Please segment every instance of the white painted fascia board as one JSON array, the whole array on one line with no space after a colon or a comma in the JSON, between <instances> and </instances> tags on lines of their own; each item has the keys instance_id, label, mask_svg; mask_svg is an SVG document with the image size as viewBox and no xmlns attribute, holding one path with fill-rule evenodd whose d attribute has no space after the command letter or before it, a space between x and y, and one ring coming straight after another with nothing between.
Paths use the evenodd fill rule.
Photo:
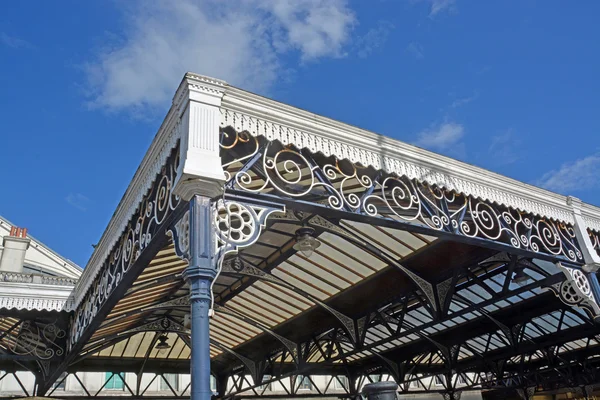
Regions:
<instances>
[{"instance_id":1,"label":"white painted fascia board","mask_svg":"<svg viewBox=\"0 0 600 400\"><path fill-rule=\"evenodd\" d=\"M582 217L588 228L595 231L600 232L600 208L589 204L583 203L581 209Z\"/></svg>"},{"instance_id":2,"label":"white painted fascia board","mask_svg":"<svg viewBox=\"0 0 600 400\"><path fill-rule=\"evenodd\" d=\"M572 208L567 205L567 197L451 158L387 137L312 113L230 86L222 99L222 108L229 111L297 130L301 132L322 137L328 140L339 142L348 146L358 147L385 157L393 158L418 165L434 171L472 182L509 195L522 200L517 202L522 207L515 207L529 212L540 213L534 208L522 208L528 202L557 210L551 217L566 222L573 223ZM586 204L589 218L597 219L600 226L600 208ZM504 204L510 206L514 204Z\"/></svg>"},{"instance_id":3,"label":"white painted fascia board","mask_svg":"<svg viewBox=\"0 0 600 400\"><path fill-rule=\"evenodd\" d=\"M173 107L171 107L157 134L151 143L149 148L142 160L111 218L84 270L79 282L74 291L74 299L75 303L79 302L110 252L135 211L136 211L143 196L147 191L148 187L145 184L148 179L154 179L154 174L150 177L148 171L153 163L159 158L159 154L165 142L168 131L173 128L175 120L176 112Z\"/></svg>"},{"instance_id":4,"label":"white painted fascia board","mask_svg":"<svg viewBox=\"0 0 600 400\"><path fill-rule=\"evenodd\" d=\"M75 303L79 302L107 257L132 216L137 209L150 184L154 180L156 173L149 173L154 170L153 166L162 155L161 152L166 152L165 146L167 141L168 133L175 128L177 117L176 109L172 106L154 138L120 201L84 270L79 282L74 291L74 299Z\"/></svg>"},{"instance_id":5,"label":"white painted fascia board","mask_svg":"<svg viewBox=\"0 0 600 400\"><path fill-rule=\"evenodd\" d=\"M49 285L30 283L25 283L3 282L0 288L0 295L16 295L30 297L47 298L52 299L69 297L73 289L73 286L67 286Z\"/></svg>"},{"instance_id":6,"label":"white painted fascia board","mask_svg":"<svg viewBox=\"0 0 600 400\"><path fill-rule=\"evenodd\" d=\"M62 286L27 283L15 283L3 282L0 288L0 308L13 309L11 308L22 309L69 311L72 309L72 303L70 297L73 287L71 286Z\"/></svg>"}]
</instances>

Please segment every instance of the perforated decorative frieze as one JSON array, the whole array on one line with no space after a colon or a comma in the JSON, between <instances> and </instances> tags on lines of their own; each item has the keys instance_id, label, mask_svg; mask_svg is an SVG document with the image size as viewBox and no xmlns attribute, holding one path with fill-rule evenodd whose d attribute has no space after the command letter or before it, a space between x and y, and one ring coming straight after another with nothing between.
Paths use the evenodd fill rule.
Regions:
<instances>
[{"instance_id":1,"label":"perforated decorative frieze","mask_svg":"<svg viewBox=\"0 0 600 400\"><path fill-rule=\"evenodd\" d=\"M508 207L525 211L532 214L542 216L572 224L574 220L571 212L567 207L560 207L529 199L523 194L517 194L493 184L484 182L473 175L473 171L466 173L460 173L455 171L435 169L428 165L389 156L385 154L385 150L377 151L369 150L366 145L353 142L349 139L339 138L334 139L287 126L227 109L222 109L221 127L226 127L230 126L239 132L243 131L254 137L262 136L271 141L277 141L285 145L292 145L300 149L307 149L311 152L348 160L366 167L370 166L377 170L382 170L389 174L402 176L450 191L460 193ZM411 158L416 160L420 158L417 154L413 154ZM600 221L594 220L600 227Z\"/></svg>"}]
</instances>

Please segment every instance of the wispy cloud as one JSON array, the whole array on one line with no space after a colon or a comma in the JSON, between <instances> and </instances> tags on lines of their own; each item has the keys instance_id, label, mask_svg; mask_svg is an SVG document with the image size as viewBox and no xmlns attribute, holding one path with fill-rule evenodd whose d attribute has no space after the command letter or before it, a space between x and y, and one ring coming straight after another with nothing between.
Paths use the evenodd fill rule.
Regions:
<instances>
[{"instance_id":1,"label":"wispy cloud","mask_svg":"<svg viewBox=\"0 0 600 400\"><path fill-rule=\"evenodd\" d=\"M376 27L372 28L363 36L356 39L356 43L357 53L360 58L366 58L373 52L383 47L390 33L395 27L390 21L379 21Z\"/></svg>"},{"instance_id":2,"label":"wispy cloud","mask_svg":"<svg viewBox=\"0 0 600 400\"><path fill-rule=\"evenodd\" d=\"M452 108L457 108L461 107L470 103L478 98L479 94L480 93L476 92L473 95L465 97L457 98L454 99L450 106Z\"/></svg>"},{"instance_id":3,"label":"wispy cloud","mask_svg":"<svg viewBox=\"0 0 600 400\"><path fill-rule=\"evenodd\" d=\"M456 6L455 7L456 0L411 0L414 2L419 2L428 3L430 7L429 17L432 18L441 13L454 11Z\"/></svg>"},{"instance_id":4,"label":"wispy cloud","mask_svg":"<svg viewBox=\"0 0 600 400\"><path fill-rule=\"evenodd\" d=\"M4 32L0 32L0 42L4 45L15 49L24 48L33 48L34 46L29 42L23 39L13 36L9 35Z\"/></svg>"},{"instance_id":5,"label":"wispy cloud","mask_svg":"<svg viewBox=\"0 0 600 400\"><path fill-rule=\"evenodd\" d=\"M437 15L442 12L446 12L454 10L456 0L426 0L431 3L431 7L429 16L431 17L435 17Z\"/></svg>"},{"instance_id":6,"label":"wispy cloud","mask_svg":"<svg viewBox=\"0 0 600 400\"><path fill-rule=\"evenodd\" d=\"M576 191L580 191L586 189L595 189L600 187L600 174L597 173L600 168L600 152L592 155L570 162L564 164L559 168L544 174L537 184L542 187L565 194Z\"/></svg>"},{"instance_id":7,"label":"wispy cloud","mask_svg":"<svg viewBox=\"0 0 600 400\"><path fill-rule=\"evenodd\" d=\"M67 203L76 208L82 211L86 211L90 201L86 196L80 193L69 193L67 197L65 199Z\"/></svg>"},{"instance_id":8,"label":"wispy cloud","mask_svg":"<svg viewBox=\"0 0 600 400\"><path fill-rule=\"evenodd\" d=\"M464 158L466 152L464 143L462 141L465 134L464 125L453 122L446 122L439 125L434 125L431 127L420 132L414 144L418 146L450 155L461 158Z\"/></svg>"},{"instance_id":9,"label":"wispy cloud","mask_svg":"<svg viewBox=\"0 0 600 400\"><path fill-rule=\"evenodd\" d=\"M493 69L492 66L488 65L485 65L477 70L476 73L478 75L483 75L489 72Z\"/></svg>"},{"instance_id":10,"label":"wispy cloud","mask_svg":"<svg viewBox=\"0 0 600 400\"><path fill-rule=\"evenodd\" d=\"M417 42L411 42L407 47L407 51L413 55L417 60L419 60L424 58L424 50L422 46L422 45Z\"/></svg>"},{"instance_id":11,"label":"wispy cloud","mask_svg":"<svg viewBox=\"0 0 600 400\"><path fill-rule=\"evenodd\" d=\"M287 72L281 57L285 54L297 54L303 65L327 57L343 57L357 18L344 0L266 1L223 2L215 0L179 0L174 2L154 1L134 2L125 13L125 34L121 41L111 48L99 51L96 58L85 66L90 105L110 110L130 110L153 108L167 104L185 71L191 71L220 78L249 90L265 92Z\"/></svg>"},{"instance_id":12,"label":"wispy cloud","mask_svg":"<svg viewBox=\"0 0 600 400\"><path fill-rule=\"evenodd\" d=\"M495 164L500 165L512 164L518 161L521 157L520 149L521 139L516 135L512 129L508 129L503 133L493 136L488 150L491 157L490 158Z\"/></svg>"}]
</instances>

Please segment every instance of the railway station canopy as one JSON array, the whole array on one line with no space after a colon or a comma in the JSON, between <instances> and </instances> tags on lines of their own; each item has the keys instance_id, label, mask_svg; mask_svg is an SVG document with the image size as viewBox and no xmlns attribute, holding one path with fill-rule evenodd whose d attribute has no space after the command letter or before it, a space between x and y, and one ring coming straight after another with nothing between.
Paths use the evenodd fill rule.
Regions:
<instances>
[{"instance_id":1,"label":"railway station canopy","mask_svg":"<svg viewBox=\"0 0 600 400\"><path fill-rule=\"evenodd\" d=\"M267 384L279 382L286 398L302 396L301 382L323 376L329 377L315 396L356 398L364 383L380 379L397 381L399 394L438 393L455 400L466 390L481 390L485 398L529 398L535 395L571 393L576 397L591 396L600 379L599 288L596 272L600 264L600 209L574 198L556 194L432 152L250 93L213 78L187 73L176 92L171 107L77 283L60 307L4 302L0 311L0 371L28 370L35 374L37 396L52 395L52 388L65 372L104 371L135 373L139 378L123 395L143 397L142 373L191 373L192 391L203 364L196 352L205 348L218 398L268 397ZM211 316L204 336L201 319L193 304ZM189 397L188 387L175 394Z\"/></svg>"}]
</instances>

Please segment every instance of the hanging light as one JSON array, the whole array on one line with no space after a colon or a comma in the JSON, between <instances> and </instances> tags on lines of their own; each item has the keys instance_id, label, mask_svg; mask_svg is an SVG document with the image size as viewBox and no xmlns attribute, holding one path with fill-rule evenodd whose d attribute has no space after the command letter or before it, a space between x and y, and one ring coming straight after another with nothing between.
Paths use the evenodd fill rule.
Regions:
<instances>
[{"instance_id":1,"label":"hanging light","mask_svg":"<svg viewBox=\"0 0 600 400\"><path fill-rule=\"evenodd\" d=\"M167 335L163 334L159 336L158 341L159 343L156 344L155 349L157 349L159 352L162 351L169 349L171 346L167 343L168 337Z\"/></svg>"},{"instance_id":2,"label":"hanging light","mask_svg":"<svg viewBox=\"0 0 600 400\"><path fill-rule=\"evenodd\" d=\"M524 269L519 269L515 274L512 279L512 281L516 284L520 286L523 286L527 284L531 278L531 276L524 272Z\"/></svg>"},{"instance_id":3,"label":"hanging light","mask_svg":"<svg viewBox=\"0 0 600 400\"><path fill-rule=\"evenodd\" d=\"M300 251L306 258L311 257L312 253L322 244L314 237L315 231L313 228L307 227L301 227L296 232L296 242L293 247L296 251Z\"/></svg>"}]
</instances>

